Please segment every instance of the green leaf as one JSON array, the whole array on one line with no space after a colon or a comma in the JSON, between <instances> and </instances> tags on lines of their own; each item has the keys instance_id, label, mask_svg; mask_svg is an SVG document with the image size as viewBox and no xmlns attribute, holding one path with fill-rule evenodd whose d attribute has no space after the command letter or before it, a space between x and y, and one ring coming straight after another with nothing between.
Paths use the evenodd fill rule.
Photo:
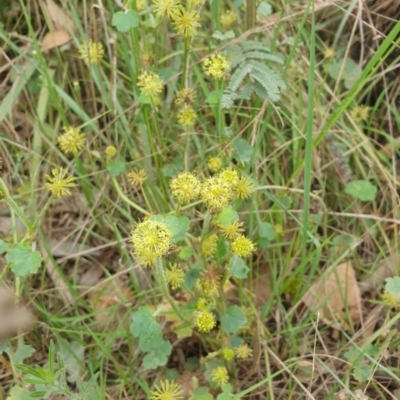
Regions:
<instances>
[{"instance_id":1,"label":"green leaf","mask_svg":"<svg viewBox=\"0 0 400 400\"><path fill-rule=\"evenodd\" d=\"M152 102L151 98L142 93L141 93L138 98L138 102L143 105L151 105L152 103Z\"/></svg>"},{"instance_id":2,"label":"green leaf","mask_svg":"<svg viewBox=\"0 0 400 400\"><path fill-rule=\"evenodd\" d=\"M225 332L232 333L236 334L239 330L241 326L245 324L248 321L244 315L242 308L236 305L233 305L227 308L227 313L221 317L221 325Z\"/></svg>"},{"instance_id":3,"label":"green leaf","mask_svg":"<svg viewBox=\"0 0 400 400\"><path fill-rule=\"evenodd\" d=\"M41 264L42 257L39 251L33 251L29 245L25 243L15 243L12 248L6 255L6 259L11 265L11 269L14 274L18 277L27 275L29 273L33 274L37 272Z\"/></svg>"},{"instance_id":4,"label":"green leaf","mask_svg":"<svg viewBox=\"0 0 400 400\"><path fill-rule=\"evenodd\" d=\"M176 216L168 215L165 219L165 223L172 233L172 237L171 242L174 244L184 239L185 237L186 232L189 230L190 224L188 217L184 216L174 217Z\"/></svg>"},{"instance_id":5,"label":"green leaf","mask_svg":"<svg viewBox=\"0 0 400 400\"><path fill-rule=\"evenodd\" d=\"M268 3L264 1L261 1L257 9L257 13L262 16L268 16L272 14L273 13L272 6Z\"/></svg>"},{"instance_id":6,"label":"green leaf","mask_svg":"<svg viewBox=\"0 0 400 400\"><path fill-rule=\"evenodd\" d=\"M167 362L172 350L172 346L170 342L162 339L154 341L153 345L154 349L148 354L143 358L143 366L146 370L149 369L155 369L160 366L164 366Z\"/></svg>"},{"instance_id":7,"label":"green leaf","mask_svg":"<svg viewBox=\"0 0 400 400\"><path fill-rule=\"evenodd\" d=\"M366 381L369 380L373 372L373 370L372 366L368 365L360 364L358 365L356 365L353 372L355 378L360 382Z\"/></svg>"},{"instance_id":8,"label":"green leaf","mask_svg":"<svg viewBox=\"0 0 400 400\"><path fill-rule=\"evenodd\" d=\"M398 276L395 277L386 279L385 290L387 291L398 299L400 299L400 277Z\"/></svg>"},{"instance_id":9,"label":"green leaf","mask_svg":"<svg viewBox=\"0 0 400 400\"><path fill-rule=\"evenodd\" d=\"M363 180L355 180L357 181L352 181L347 184L345 188L345 193L361 201L369 201L374 200L377 192L377 187L371 183L367 181Z\"/></svg>"},{"instance_id":10,"label":"green leaf","mask_svg":"<svg viewBox=\"0 0 400 400\"><path fill-rule=\"evenodd\" d=\"M199 278L200 274L200 270L199 267L194 267L192 266L186 273L184 277L185 284L187 288L188 289L192 289Z\"/></svg>"},{"instance_id":11,"label":"green leaf","mask_svg":"<svg viewBox=\"0 0 400 400\"><path fill-rule=\"evenodd\" d=\"M9 392L9 394L6 400L30 400L32 399L30 395L31 393L28 389L22 388L18 386L14 386Z\"/></svg>"},{"instance_id":12,"label":"green leaf","mask_svg":"<svg viewBox=\"0 0 400 400\"><path fill-rule=\"evenodd\" d=\"M32 354L34 354L36 350L31 346L29 345L22 345L21 347L17 349L13 356L13 362L16 363L22 363L25 359L29 358Z\"/></svg>"},{"instance_id":13,"label":"green leaf","mask_svg":"<svg viewBox=\"0 0 400 400\"><path fill-rule=\"evenodd\" d=\"M130 326L130 330L132 335L139 338L139 348L143 351L152 351L152 341L156 340L161 337L162 333L161 327L157 322L153 316L150 308L146 306L140 306L138 311L134 312L132 317L133 321Z\"/></svg>"},{"instance_id":14,"label":"green leaf","mask_svg":"<svg viewBox=\"0 0 400 400\"><path fill-rule=\"evenodd\" d=\"M8 340L3 340L5 341L0 341L0 354L4 353L2 352L8 353L10 350L10 346Z\"/></svg>"},{"instance_id":15,"label":"green leaf","mask_svg":"<svg viewBox=\"0 0 400 400\"><path fill-rule=\"evenodd\" d=\"M77 381L80 376L82 375L83 371L84 354L85 348L82 344L76 341L69 342L63 338L56 346L56 351L61 353L61 358L64 364L64 366L68 374L68 381L72 383Z\"/></svg>"},{"instance_id":16,"label":"green leaf","mask_svg":"<svg viewBox=\"0 0 400 400\"><path fill-rule=\"evenodd\" d=\"M215 254L215 259L220 262L223 258L227 256L229 251L229 247L226 242L226 241L221 238L221 239L218 240L216 253Z\"/></svg>"},{"instance_id":17,"label":"green leaf","mask_svg":"<svg viewBox=\"0 0 400 400\"><path fill-rule=\"evenodd\" d=\"M233 157L236 161L241 163L245 163L249 162L253 154L254 148L250 145L244 139L240 138L236 138L233 142L234 151L233 156Z\"/></svg>"},{"instance_id":18,"label":"green leaf","mask_svg":"<svg viewBox=\"0 0 400 400\"><path fill-rule=\"evenodd\" d=\"M125 172L125 168L126 164L125 161L119 160L115 160L117 161L112 161L108 162L107 167L107 169L112 176L115 177L124 172Z\"/></svg>"},{"instance_id":19,"label":"green leaf","mask_svg":"<svg viewBox=\"0 0 400 400\"><path fill-rule=\"evenodd\" d=\"M230 204L229 206L225 206L222 210L216 217L216 219L221 225L225 227L231 223L238 221L239 219L238 213L233 208Z\"/></svg>"},{"instance_id":20,"label":"green leaf","mask_svg":"<svg viewBox=\"0 0 400 400\"><path fill-rule=\"evenodd\" d=\"M210 393L208 388L204 387L198 387L195 391L193 395L193 398L197 400L213 400L214 398Z\"/></svg>"},{"instance_id":21,"label":"green leaf","mask_svg":"<svg viewBox=\"0 0 400 400\"><path fill-rule=\"evenodd\" d=\"M181 260L188 261L190 258L194 253L194 251L192 247L187 246L183 248L182 248L179 253L178 256Z\"/></svg>"},{"instance_id":22,"label":"green leaf","mask_svg":"<svg viewBox=\"0 0 400 400\"><path fill-rule=\"evenodd\" d=\"M218 104L218 95L216 91L212 91L211 93L210 91L205 101L208 104L213 105Z\"/></svg>"},{"instance_id":23,"label":"green leaf","mask_svg":"<svg viewBox=\"0 0 400 400\"><path fill-rule=\"evenodd\" d=\"M230 271L232 275L239 279L244 279L247 277L249 270L248 266L245 264L244 260L236 256L235 256L233 257L232 257L230 262L231 266L230 267Z\"/></svg>"},{"instance_id":24,"label":"green leaf","mask_svg":"<svg viewBox=\"0 0 400 400\"><path fill-rule=\"evenodd\" d=\"M232 393L233 388L231 384L230 385L229 383L222 386L222 393L217 396L217 400L231 400L235 398Z\"/></svg>"},{"instance_id":25,"label":"green leaf","mask_svg":"<svg viewBox=\"0 0 400 400\"><path fill-rule=\"evenodd\" d=\"M233 348L235 348L241 346L244 342L244 341L241 337L237 336L234 335L233 337L232 335L229 341L229 346Z\"/></svg>"},{"instance_id":26,"label":"green leaf","mask_svg":"<svg viewBox=\"0 0 400 400\"><path fill-rule=\"evenodd\" d=\"M362 72L362 69L356 62L349 58L345 60L341 59L331 64L329 68L329 74L332 79L337 80L339 76L340 71L342 70L341 79L344 79L344 84L347 89L351 89L355 83L358 79ZM343 71L342 66L344 62Z\"/></svg>"},{"instance_id":27,"label":"green leaf","mask_svg":"<svg viewBox=\"0 0 400 400\"><path fill-rule=\"evenodd\" d=\"M139 23L139 15L136 11L130 10L129 10L125 12L121 11L114 14L112 18L112 26L116 27L116 29L120 32L128 32L130 29L138 27Z\"/></svg>"},{"instance_id":28,"label":"green leaf","mask_svg":"<svg viewBox=\"0 0 400 400\"><path fill-rule=\"evenodd\" d=\"M212 34L212 37L218 40L222 40L221 41L234 38L235 36L234 32L230 30L224 33L219 32L221 31L217 31Z\"/></svg>"},{"instance_id":29,"label":"green leaf","mask_svg":"<svg viewBox=\"0 0 400 400\"><path fill-rule=\"evenodd\" d=\"M0 255L4 253L8 248L8 244L2 240L0 238Z\"/></svg>"},{"instance_id":30,"label":"green leaf","mask_svg":"<svg viewBox=\"0 0 400 400\"><path fill-rule=\"evenodd\" d=\"M269 240L270 241L274 240L276 237L276 233L272 224L264 222L261 222L259 226L259 235L261 238L265 238Z\"/></svg>"}]
</instances>

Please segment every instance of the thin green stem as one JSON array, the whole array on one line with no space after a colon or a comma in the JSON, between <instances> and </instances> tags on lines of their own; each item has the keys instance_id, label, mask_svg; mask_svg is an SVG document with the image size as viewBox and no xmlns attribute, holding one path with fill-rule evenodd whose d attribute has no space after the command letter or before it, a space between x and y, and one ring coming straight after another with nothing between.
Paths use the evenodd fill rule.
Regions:
<instances>
[{"instance_id":1,"label":"thin green stem","mask_svg":"<svg viewBox=\"0 0 400 400\"><path fill-rule=\"evenodd\" d=\"M184 43L184 47L183 66L182 79L181 84L181 88L186 88L187 68L189 53L190 49L191 37L186 37Z\"/></svg>"}]
</instances>

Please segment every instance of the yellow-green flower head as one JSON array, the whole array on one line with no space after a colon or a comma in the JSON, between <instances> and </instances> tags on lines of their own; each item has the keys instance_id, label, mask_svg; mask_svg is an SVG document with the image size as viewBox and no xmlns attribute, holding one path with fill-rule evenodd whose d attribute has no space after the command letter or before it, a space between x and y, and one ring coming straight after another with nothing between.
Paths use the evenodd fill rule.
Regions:
<instances>
[{"instance_id":1,"label":"yellow-green flower head","mask_svg":"<svg viewBox=\"0 0 400 400\"><path fill-rule=\"evenodd\" d=\"M132 187L137 188L141 188L143 184L147 179L147 175L145 171L143 169L139 169L135 168L135 169L127 174L127 177L129 182Z\"/></svg>"},{"instance_id":2,"label":"yellow-green flower head","mask_svg":"<svg viewBox=\"0 0 400 400\"><path fill-rule=\"evenodd\" d=\"M193 7L194 6L201 4L203 0L187 0L187 2L189 5Z\"/></svg>"},{"instance_id":3,"label":"yellow-green flower head","mask_svg":"<svg viewBox=\"0 0 400 400\"><path fill-rule=\"evenodd\" d=\"M82 43L79 48L78 50L80 54L80 58L84 60L86 64L96 64L100 63L104 56L104 49L102 44L98 42L94 42L94 41L90 39L89 43Z\"/></svg>"},{"instance_id":4,"label":"yellow-green flower head","mask_svg":"<svg viewBox=\"0 0 400 400\"><path fill-rule=\"evenodd\" d=\"M230 185L231 185L232 189L239 181L239 175L237 171L229 169L224 169L219 175L219 177Z\"/></svg>"},{"instance_id":5,"label":"yellow-green flower head","mask_svg":"<svg viewBox=\"0 0 400 400\"><path fill-rule=\"evenodd\" d=\"M170 248L170 243L172 235L170 230L169 230L164 222L149 220L139 223L132 233L132 241L134 254L138 261L146 266L150 266L154 264L157 258L161 257L167 254Z\"/></svg>"},{"instance_id":6,"label":"yellow-green flower head","mask_svg":"<svg viewBox=\"0 0 400 400\"><path fill-rule=\"evenodd\" d=\"M203 311L210 310L211 302L210 300L204 297L201 297L198 301L196 307L198 311Z\"/></svg>"},{"instance_id":7,"label":"yellow-green flower head","mask_svg":"<svg viewBox=\"0 0 400 400\"><path fill-rule=\"evenodd\" d=\"M221 231L224 238L230 241L234 240L244 232L243 226L243 222L240 222L236 221L224 226L220 226L219 228Z\"/></svg>"},{"instance_id":8,"label":"yellow-green flower head","mask_svg":"<svg viewBox=\"0 0 400 400\"><path fill-rule=\"evenodd\" d=\"M163 82L161 78L155 73L151 71L144 71L138 78L138 82L137 84L141 92L152 99L156 99L162 91L163 87Z\"/></svg>"},{"instance_id":9,"label":"yellow-green flower head","mask_svg":"<svg viewBox=\"0 0 400 400\"><path fill-rule=\"evenodd\" d=\"M188 10L181 8L178 14L173 16L173 23L175 31L180 35L187 37L194 36L197 32L197 28L200 27L200 18L199 13L195 10Z\"/></svg>"},{"instance_id":10,"label":"yellow-green flower head","mask_svg":"<svg viewBox=\"0 0 400 400\"><path fill-rule=\"evenodd\" d=\"M147 0L136 0L136 9L138 12L142 11L147 8Z\"/></svg>"},{"instance_id":11,"label":"yellow-green flower head","mask_svg":"<svg viewBox=\"0 0 400 400\"><path fill-rule=\"evenodd\" d=\"M156 15L161 18L174 18L179 12L180 8L180 4L179 0L153 0L153 8Z\"/></svg>"},{"instance_id":12,"label":"yellow-green flower head","mask_svg":"<svg viewBox=\"0 0 400 400\"><path fill-rule=\"evenodd\" d=\"M151 392L150 400L183 400L183 392L181 388L178 384L173 381L165 380L160 383L160 385L155 385L155 390Z\"/></svg>"},{"instance_id":13,"label":"yellow-green flower head","mask_svg":"<svg viewBox=\"0 0 400 400\"><path fill-rule=\"evenodd\" d=\"M365 121L368 119L370 110L370 107L363 105L358 105L354 107L350 112L351 117L356 121L361 121L359 122Z\"/></svg>"},{"instance_id":14,"label":"yellow-green flower head","mask_svg":"<svg viewBox=\"0 0 400 400\"><path fill-rule=\"evenodd\" d=\"M196 94L194 90L189 88L184 88L177 93L177 97L176 98L175 103L177 106L184 105L189 106L193 104L195 100L196 96Z\"/></svg>"},{"instance_id":15,"label":"yellow-green flower head","mask_svg":"<svg viewBox=\"0 0 400 400\"><path fill-rule=\"evenodd\" d=\"M177 116L178 122L181 126L186 127L191 127L195 125L197 114L190 106L179 111Z\"/></svg>"},{"instance_id":16,"label":"yellow-green flower head","mask_svg":"<svg viewBox=\"0 0 400 400\"><path fill-rule=\"evenodd\" d=\"M220 387L227 383L229 379L228 372L226 368L222 366L220 366L216 368L211 372L211 379L216 385Z\"/></svg>"},{"instance_id":17,"label":"yellow-green flower head","mask_svg":"<svg viewBox=\"0 0 400 400\"><path fill-rule=\"evenodd\" d=\"M60 169L56 168L52 170L52 175L46 175L46 179L49 181L45 185L53 197L58 198L72 194L69 189L74 187L77 185L74 183L75 179L73 176L69 175L67 170L60 168Z\"/></svg>"},{"instance_id":18,"label":"yellow-green flower head","mask_svg":"<svg viewBox=\"0 0 400 400\"><path fill-rule=\"evenodd\" d=\"M252 351L247 344L243 344L236 348L235 347L235 352L238 358L241 359L246 359L251 357L252 355Z\"/></svg>"},{"instance_id":19,"label":"yellow-green flower head","mask_svg":"<svg viewBox=\"0 0 400 400\"><path fill-rule=\"evenodd\" d=\"M254 184L246 177L245 176L241 176L233 188L234 193L238 199L246 199L250 197L254 192L255 188L254 189Z\"/></svg>"},{"instance_id":20,"label":"yellow-green flower head","mask_svg":"<svg viewBox=\"0 0 400 400\"><path fill-rule=\"evenodd\" d=\"M208 159L207 165L208 167L211 172L216 173L217 173L222 169L223 165L222 160L218 157L212 157Z\"/></svg>"},{"instance_id":21,"label":"yellow-green flower head","mask_svg":"<svg viewBox=\"0 0 400 400\"><path fill-rule=\"evenodd\" d=\"M213 278L206 276L204 276L197 280L195 287L197 287L195 288L202 291L204 296L209 297L213 296L217 291L217 286L218 278L214 279L211 279Z\"/></svg>"},{"instance_id":22,"label":"yellow-green flower head","mask_svg":"<svg viewBox=\"0 0 400 400\"><path fill-rule=\"evenodd\" d=\"M251 240L242 235L240 236L239 236L232 242L231 247L233 252L238 256L242 258L244 258L250 256L251 254L255 249L255 247Z\"/></svg>"},{"instance_id":23,"label":"yellow-green flower head","mask_svg":"<svg viewBox=\"0 0 400 400\"><path fill-rule=\"evenodd\" d=\"M222 26L224 29L228 29L233 25L237 18L236 19L236 14L232 11L227 11L223 13L220 18L220 22Z\"/></svg>"},{"instance_id":24,"label":"yellow-green flower head","mask_svg":"<svg viewBox=\"0 0 400 400\"><path fill-rule=\"evenodd\" d=\"M108 158L114 158L117 153L117 149L113 146L107 146L106 150L105 148L105 153Z\"/></svg>"},{"instance_id":25,"label":"yellow-green flower head","mask_svg":"<svg viewBox=\"0 0 400 400\"><path fill-rule=\"evenodd\" d=\"M75 154L83 148L85 139L83 134L81 133L79 129L72 127L64 127L63 130L65 132L58 137L58 142L61 149L64 154Z\"/></svg>"},{"instance_id":26,"label":"yellow-green flower head","mask_svg":"<svg viewBox=\"0 0 400 400\"><path fill-rule=\"evenodd\" d=\"M170 264L168 269L165 272L166 279L167 281L170 285L173 290L178 289L184 282L184 277L185 273L181 267L176 264Z\"/></svg>"},{"instance_id":27,"label":"yellow-green flower head","mask_svg":"<svg viewBox=\"0 0 400 400\"><path fill-rule=\"evenodd\" d=\"M186 172L182 172L177 176L170 180L170 185L171 193L180 203L184 203L195 200L199 195L201 187L201 183L192 173Z\"/></svg>"},{"instance_id":28,"label":"yellow-green flower head","mask_svg":"<svg viewBox=\"0 0 400 400\"><path fill-rule=\"evenodd\" d=\"M217 248L218 236L215 234L211 234L202 241L201 246L201 250L202 254L206 257L212 257L216 252Z\"/></svg>"},{"instance_id":29,"label":"yellow-green flower head","mask_svg":"<svg viewBox=\"0 0 400 400\"><path fill-rule=\"evenodd\" d=\"M215 177L211 177L207 179L203 182L200 195L202 199L211 210L216 211L220 210L229 203L232 198L232 185L220 176Z\"/></svg>"},{"instance_id":30,"label":"yellow-green flower head","mask_svg":"<svg viewBox=\"0 0 400 400\"><path fill-rule=\"evenodd\" d=\"M332 48L329 47L325 49L323 53L325 59L331 59L335 58L336 54L336 51Z\"/></svg>"},{"instance_id":31,"label":"yellow-green flower head","mask_svg":"<svg viewBox=\"0 0 400 400\"><path fill-rule=\"evenodd\" d=\"M207 310L203 311L198 311L196 314L195 320L195 324L199 331L202 332L208 332L212 330L216 325L216 319L215 315L211 312Z\"/></svg>"},{"instance_id":32,"label":"yellow-green flower head","mask_svg":"<svg viewBox=\"0 0 400 400\"><path fill-rule=\"evenodd\" d=\"M392 308L396 307L400 305L400 299L391 293L389 291L385 290L382 295L382 300L385 305L390 308Z\"/></svg>"},{"instance_id":33,"label":"yellow-green flower head","mask_svg":"<svg viewBox=\"0 0 400 400\"><path fill-rule=\"evenodd\" d=\"M209 76L215 80L219 80L223 78L226 74L230 67L228 61L224 56L220 55L214 55L207 58L203 61L203 68L205 75Z\"/></svg>"},{"instance_id":34,"label":"yellow-green flower head","mask_svg":"<svg viewBox=\"0 0 400 400\"><path fill-rule=\"evenodd\" d=\"M233 349L229 347L224 347L222 350L222 354L224 359L228 361L232 360L235 356L235 353Z\"/></svg>"}]
</instances>

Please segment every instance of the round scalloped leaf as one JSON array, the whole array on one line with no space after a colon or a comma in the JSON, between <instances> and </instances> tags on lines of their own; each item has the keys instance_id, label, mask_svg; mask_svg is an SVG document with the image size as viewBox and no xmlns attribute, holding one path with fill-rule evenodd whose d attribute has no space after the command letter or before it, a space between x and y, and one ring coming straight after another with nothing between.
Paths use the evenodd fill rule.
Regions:
<instances>
[{"instance_id":1,"label":"round scalloped leaf","mask_svg":"<svg viewBox=\"0 0 400 400\"><path fill-rule=\"evenodd\" d=\"M348 183L345 188L345 193L361 201L369 201L374 200L377 192L377 187L373 184L368 181L362 180L356 180Z\"/></svg>"},{"instance_id":2,"label":"round scalloped leaf","mask_svg":"<svg viewBox=\"0 0 400 400\"><path fill-rule=\"evenodd\" d=\"M114 14L112 20L112 26L115 26L118 31L121 32L127 32L132 28L136 28L139 24L139 16L137 12L132 10L130 10L125 12L121 11Z\"/></svg>"},{"instance_id":3,"label":"round scalloped leaf","mask_svg":"<svg viewBox=\"0 0 400 400\"><path fill-rule=\"evenodd\" d=\"M30 273L35 274L38 270L41 264L42 258L40 251L33 251L29 245L25 243L15 243L12 248L6 255L7 262L11 263L11 269L15 276L24 276Z\"/></svg>"},{"instance_id":4,"label":"round scalloped leaf","mask_svg":"<svg viewBox=\"0 0 400 400\"><path fill-rule=\"evenodd\" d=\"M247 320L243 312L242 308L236 305L233 305L227 308L227 313L221 317L221 325L225 332L233 333L235 334L239 331L240 327L244 325L247 321Z\"/></svg>"}]
</instances>

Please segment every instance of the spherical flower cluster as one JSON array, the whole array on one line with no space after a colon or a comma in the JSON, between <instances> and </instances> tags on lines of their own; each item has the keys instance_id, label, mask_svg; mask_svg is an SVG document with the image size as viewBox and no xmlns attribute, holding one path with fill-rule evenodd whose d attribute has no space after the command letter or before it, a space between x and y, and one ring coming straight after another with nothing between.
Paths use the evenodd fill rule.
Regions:
<instances>
[{"instance_id":1,"label":"spherical flower cluster","mask_svg":"<svg viewBox=\"0 0 400 400\"><path fill-rule=\"evenodd\" d=\"M67 170L56 168L52 170L52 176L46 174L46 179L49 181L45 185L53 197L58 198L72 194L69 189L75 187L76 185L74 182L75 178L68 174Z\"/></svg>"},{"instance_id":2,"label":"spherical flower cluster","mask_svg":"<svg viewBox=\"0 0 400 400\"><path fill-rule=\"evenodd\" d=\"M202 332L208 332L212 330L216 325L216 319L215 315L211 312L207 310L203 311L199 311L196 313L195 324L199 331Z\"/></svg>"},{"instance_id":3,"label":"spherical flower cluster","mask_svg":"<svg viewBox=\"0 0 400 400\"><path fill-rule=\"evenodd\" d=\"M232 242L231 247L233 252L238 256L242 258L244 258L250 256L251 254L255 249L255 247L251 240L242 235L240 236L239 236Z\"/></svg>"},{"instance_id":4,"label":"spherical flower cluster","mask_svg":"<svg viewBox=\"0 0 400 400\"><path fill-rule=\"evenodd\" d=\"M232 189L231 184L224 179L219 176L207 178L202 185L201 192L201 198L211 210L216 211L221 209L229 203L232 198Z\"/></svg>"},{"instance_id":5,"label":"spherical flower cluster","mask_svg":"<svg viewBox=\"0 0 400 400\"><path fill-rule=\"evenodd\" d=\"M201 246L201 250L202 254L206 257L212 257L216 252L217 248L218 236L215 234L211 234L203 240Z\"/></svg>"},{"instance_id":6,"label":"spherical flower cluster","mask_svg":"<svg viewBox=\"0 0 400 400\"><path fill-rule=\"evenodd\" d=\"M223 165L222 160L218 157L212 157L208 159L207 165L208 167L211 172L216 173L220 171L222 169Z\"/></svg>"},{"instance_id":7,"label":"spherical flower cluster","mask_svg":"<svg viewBox=\"0 0 400 400\"><path fill-rule=\"evenodd\" d=\"M197 28L200 27L200 17L197 11L192 9L188 10L181 8L179 12L173 18L173 24L176 32L181 35L187 37L194 36L197 32Z\"/></svg>"},{"instance_id":8,"label":"spherical flower cluster","mask_svg":"<svg viewBox=\"0 0 400 400\"><path fill-rule=\"evenodd\" d=\"M252 351L247 344L243 344L236 348L235 347L235 352L238 358L243 359L250 358L252 355Z\"/></svg>"},{"instance_id":9,"label":"spherical flower cluster","mask_svg":"<svg viewBox=\"0 0 400 400\"><path fill-rule=\"evenodd\" d=\"M232 11L227 11L223 13L220 18L220 22L223 28L226 29L230 28L236 20L236 14Z\"/></svg>"},{"instance_id":10,"label":"spherical flower cluster","mask_svg":"<svg viewBox=\"0 0 400 400\"><path fill-rule=\"evenodd\" d=\"M104 56L104 49L101 43L97 42L95 42L90 39L89 43L82 43L79 48L78 50L80 54L80 58L84 60L87 64L95 64L100 63Z\"/></svg>"},{"instance_id":11,"label":"spherical flower cluster","mask_svg":"<svg viewBox=\"0 0 400 400\"><path fill-rule=\"evenodd\" d=\"M142 93L147 96L154 100L162 92L163 86L163 82L161 78L155 73L151 71L144 71L138 78L138 82L137 84Z\"/></svg>"},{"instance_id":12,"label":"spherical flower cluster","mask_svg":"<svg viewBox=\"0 0 400 400\"><path fill-rule=\"evenodd\" d=\"M177 106L184 105L189 106L193 104L195 100L196 96L196 94L194 90L189 88L184 88L179 91L176 98L175 103Z\"/></svg>"},{"instance_id":13,"label":"spherical flower cluster","mask_svg":"<svg viewBox=\"0 0 400 400\"><path fill-rule=\"evenodd\" d=\"M201 185L198 179L191 173L183 172L178 175L171 180L170 185L171 193L180 203L184 203L195 200L199 196Z\"/></svg>"},{"instance_id":14,"label":"spherical flower cluster","mask_svg":"<svg viewBox=\"0 0 400 400\"><path fill-rule=\"evenodd\" d=\"M329 47L325 49L323 53L325 59L331 59L335 58L336 54L336 51L332 48Z\"/></svg>"},{"instance_id":15,"label":"spherical flower cluster","mask_svg":"<svg viewBox=\"0 0 400 400\"><path fill-rule=\"evenodd\" d=\"M242 199L246 199L250 197L254 192L254 185L247 177L241 176L236 183L233 188L233 191L237 198Z\"/></svg>"},{"instance_id":16,"label":"spherical flower cluster","mask_svg":"<svg viewBox=\"0 0 400 400\"><path fill-rule=\"evenodd\" d=\"M200 297L198 301L196 307L198 311L202 311L209 310L210 308L211 303L210 300L204 297Z\"/></svg>"},{"instance_id":17,"label":"spherical flower cluster","mask_svg":"<svg viewBox=\"0 0 400 400\"><path fill-rule=\"evenodd\" d=\"M64 133L59 136L58 141L60 147L64 154L75 154L83 148L85 139L83 134L81 133L79 129L71 127L64 127L63 129Z\"/></svg>"},{"instance_id":18,"label":"spherical flower cluster","mask_svg":"<svg viewBox=\"0 0 400 400\"><path fill-rule=\"evenodd\" d=\"M222 171L219 175L220 178L231 185L232 189L239 181L239 175L237 171L229 169L225 169L227 170Z\"/></svg>"},{"instance_id":19,"label":"spherical flower cluster","mask_svg":"<svg viewBox=\"0 0 400 400\"><path fill-rule=\"evenodd\" d=\"M172 381L166 380L160 383L160 385L155 386L155 390L151 392L150 400L183 400L183 392L180 386L176 383Z\"/></svg>"},{"instance_id":20,"label":"spherical flower cluster","mask_svg":"<svg viewBox=\"0 0 400 400\"><path fill-rule=\"evenodd\" d=\"M147 8L148 4L147 6L147 0L136 0L136 9L139 13L140 12Z\"/></svg>"},{"instance_id":21,"label":"spherical flower cluster","mask_svg":"<svg viewBox=\"0 0 400 400\"><path fill-rule=\"evenodd\" d=\"M385 305L390 308L392 308L396 307L400 305L400 299L391 293L389 291L385 290L382 295L382 300Z\"/></svg>"},{"instance_id":22,"label":"spherical flower cluster","mask_svg":"<svg viewBox=\"0 0 400 400\"><path fill-rule=\"evenodd\" d=\"M226 347L222 349L222 354L224 359L228 361L232 360L234 358L235 354L234 350L233 349L229 347Z\"/></svg>"},{"instance_id":23,"label":"spherical flower cluster","mask_svg":"<svg viewBox=\"0 0 400 400\"><path fill-rule=\"evenodd\" d=\"M106 150L105 148L105 153L108 158L114 158L117 153L117 149L113 146L107 146Z\"/></svg>"},{"instance_id":24,"label":"spherical flower cluster","mask_svg":"<svg viewBox=\"0 0 400 400\"><path fill-rule=\"evenodd\" d=\"M351 117L356 121L361 121L359 122L365 121L368 119L370 111L370 107L363 105L358 105L354 107L350 112Z\"/></svg>"},{"instance_id":25,"label":"spherical flower cluster","mask_svg":"<svg viewBox=\"0 0 400 400\"><path fill-rule=\"evenodd\" d=\"M203 68L205 75L209 76L215 80L219 80L223 78L226 74L229 69L229 64L227 60L224 56L220 55L214 55L207 58L203 61Z\"/></svg>"},{"instance_id":26,"label":"spherical flower cluster","mask_svg":"<svg viewBox=\"0 0 400 400\"><path fill-rule=\"evenodd\" d=\"M223 226L221 225L219 228L221 231L224 238L230 241L234 240L244 232L243 226L243 222L240 222L236 221Z\"/></svg>"},{"instance_id":27,"label":"spherical flower cluster","mask_svg":"<svg viewBox=\"0 0 400 400\"><path fill-rule=\"evenodd\" d=\"M154 10L156 15L161 18L174 18L179 12L180 8L180 4L179 0L153 0Z\"/></svg>"},{"instance_id":28,"label":"spherical flower cluster","mask_svg":"<svg viewBox=\"0 0 400 400\"><path fill-rule=\"evenodd\" d=\"M202 276L201 278L197 280L196 285L195 285L197 289L202 291L204 296L209 297L213 296L217 291L218 287L217 288L217 284L219 281L219 277L215 277L214 280L212 277L206 276Z\"/></svg>"},{"instance_id":29,"label":"spherical flower cluster","mask_svg":"<svg viewBox=\"0 0 400 400\"><path fill-rule=\"evenodd\" d=\"M178 112L177 116L178 122L181 126L186 127L190 127L194 126L196 119L197 115L195 111L190 107L186 107L188 108L184 108Z\"/></svg>"},{"instance_id":30,"label":"spherical flower cluster","mask_svg":"<svg viewBox=\"0 0 400 400\"><path fill-rule=\"evenodd\" d=\"M211 380L218 386L222 386L227 383L229 379L228 372L226 368L222 366L220 366L216 368L211 372Z\"/></svg>"},{"instance_id":31,"label":"spherical flower cluster","mask_svg":"<svg viewBox=\"0 0 400 400\"><path fill-rule=\"evenodd\" d=\"M169 283L172 289L178 289L184 282L184 277L185 273L181 267L176 264L170 264L169 269L165 270L165 274L167 282Z\"/></svg>"},{"instance_id":32,"label":"spherical flower cluster","mask_svg":"<svg viewBox=\"0 0 400 400\"><path fill-rule=\"evenodd\" d=\"M169 230L164 222L149 220L139 223L137 227L133 230L131 239L133 246L134 254L138 261L146 266L154 265L156 259L167 254L170 248L170 243L172 235L170 230Z\"/></svg>"},{"instance_id":33,"label":"spherical flower cluster","mask_svg":"<svg viewBox=\"0 0 400 400\"><path fill-rule=\"evenodd\" d=\"M129 182L132 187L136 188L140 188L147 179L147 175L145 171L142 169L136 169L135 167L135 169L127 174L127 177Z\"/></svg>"}]
</instances>

